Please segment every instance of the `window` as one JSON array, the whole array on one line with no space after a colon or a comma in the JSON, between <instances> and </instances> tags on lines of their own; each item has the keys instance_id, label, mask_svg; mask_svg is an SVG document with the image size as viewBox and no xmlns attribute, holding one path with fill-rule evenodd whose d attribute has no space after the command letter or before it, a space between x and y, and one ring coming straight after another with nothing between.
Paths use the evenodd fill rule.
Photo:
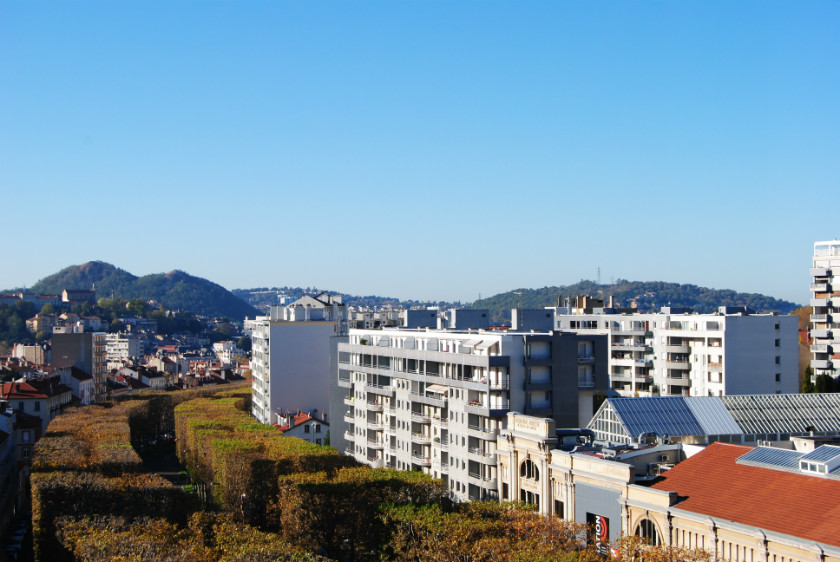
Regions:
<instances>
[{"instance_id":1,"label":"window","mask_svg":"<svg viewBox=\"0 0 840 562\"><path fill-rule=\"evenodd\" d=\"M520 476L524 478L531 479L539 482L539 471L536 465L530 459L526 459L520 466Z\"/></svg>"},{"instance_id":2,"label":"window","mask_svg":"<svg viewBox=\"0 0 840 562\"><path fill-rule=\"evenodd\" d=\"M564 518L564 502L563 502L559 500L555 500L554 503L554 515L560 518Z\"/></svg>"},{"instance_id":3,"label":"window","mask_svg":"<svg viewBox=\"0 0 840 562\"><path fill-rule=\"evenodd\" d=\"M34 402L34 411L36 412L40 412L41 403L39 401L35 401L37 402Z\"/></svg>"},{"instance_id":4,"label":"window","mask_svg":"<svg viewBox=\"0 0 840 562\"><path fill-rule=\"evenodd\" d=\"M780 339L775 339L775 346L776 348L780 348Z\"/></svg>"},{"instance_id":5,"label":"window","mask_svg":"<svg viewBox=\"0 0 840 562\"><path fill-rule=\"evenodd\" d=\"M775 377L776 382L780 382L781 374L776 372Z\"/></svg>"},{"instance_id":6,"label":"window","mask_svg":"<svg viewBox=\"0 0 840 562\"><path fill-rule=\"evenodd\" d=\"M305 425L304 428L304 433L310 433L310 427L309 425Z\"/></svg>"},{"instance_id":7,"label":"window","mask_svg":"<svg viewBox=\"0 0 840 562\"><path fill-rule=\"evenodd\" d=\"M321 438L317 438L316 440L316 444L318 445L322 445L322 440Z\"/></svg>"},{"instance_id":8,"label":"window","mask_svg":"<svg viewBox=\"0 0 840 562\"><path fill-rule=\"evenodd\" d=\"M780 365L781 361L781 357L780 356L776 356L775 359L775 363L776 365Z\"/></svg>"},{"instance_id":9,"label":"window","mask_svg":"<svg viewBox=\"0 0 840 562\"><path fill-rule=\"evenodd\" d=\"M315 424L315 433L320 433L321 431L321 425L319 424Z\"/></svg>"},{"instance_id":10,"label":"window","mask_svg":"<svg viewBox=\"0 0 840 562\"><path fill-rule=\"evenodd\" d=\"M648 544L656 546L656 545L660 545L660 539L654 523L648 519L644 519L636 526L635 535L644 539Z\"/></svg>"}]
</instances>

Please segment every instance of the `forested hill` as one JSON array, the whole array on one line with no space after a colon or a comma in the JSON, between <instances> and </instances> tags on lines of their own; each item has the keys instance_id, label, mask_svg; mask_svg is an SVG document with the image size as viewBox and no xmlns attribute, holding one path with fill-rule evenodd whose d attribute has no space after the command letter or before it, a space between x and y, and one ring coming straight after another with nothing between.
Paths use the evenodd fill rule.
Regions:
<instances>
[{"instance_id":1,"label":"forested hill","mask_svg":"<svg viewBox=\"0 0 840 562\"><path fill-rule=\"evenodd\" d=\"M108 263L93 261L81 265L68 267L39 281L30 288L32 292L47 294L59 294L65 289L89 289L95 286L97 298L147 299L154 299L169 310L183 310L211 317L227 317L234 321L241 321L247 316L254 317L257 313L256 309L221 286L204 279L177 270L165 273L137 277Z\"/></svg>"},{"instance_id":2,"label":"forested hill","mask_svg":"<svg viewBox=\"0 0 840 562\"><path fill-rule=\"evenodd\" d=\"M618 305L625 307L636 306L640 312L657 312L662 306L687 307L698 313L714 313L719 306L746 306L758 312L775 311L786 315L802 305L754 293L740 293L730 290L712 289L689 284L681 284L662 282L646 282L619 280L616 284L600 285L592 281L581 281L572 285L548 287L537 289L518 289L482 299L472 304L472 308L489 309L493 323L505 324L510 322L510 310L519 306L523 308L538 308L555 305L557 298L580 295L601 296L606 300L611 294Z\"/></svg>"}]
</instances>

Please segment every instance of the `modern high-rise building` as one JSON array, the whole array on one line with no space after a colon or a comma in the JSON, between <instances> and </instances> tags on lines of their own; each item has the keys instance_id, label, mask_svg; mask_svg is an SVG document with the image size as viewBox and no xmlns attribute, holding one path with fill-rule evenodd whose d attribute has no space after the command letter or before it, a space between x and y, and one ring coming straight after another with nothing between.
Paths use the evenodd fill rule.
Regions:
<instances>
[{"instance_id":1,"label":"modern high-rise building","mask_svg":"<svg viewBox=\"0 0 840 562\"><path fill-rule=\"evenodd\" d=\"M252 320L245 319L245 328L252 336L252 415L262 423L275 424L278 413L304 411L323 413L329 411L330 379L335 370L333 362L335 357L334 348L339 338L346 337L346 312L340 298L323 293L315 297L306 296L285 307L271 306L269 316L259 316Z\"/></svg>"},{"instance_id":2,"label":"modern high-rise building","mask_svg":"<svg viewBox=\"0 0 840 562\"><path fill-rule=\"evenodd\" d=\"M76 332L74 333L54 333L51 338L52 352L52 363L55 368L76 367L93 376L94 383L95 401L100 403L106 399L106 381L108 372L107 363L107 334L103 332Z\"/></svg>"},{"instance_id":3,"label":"modern high-rise building","mask_svg":"<svg viewBox=\"0 0 840 562\"><path fill-rule=\"evenodd\" d=\"M607 340L605 336L555 332L514 332L464 329L465 315L461 315L461 329L397 328L376 330L350 329L348 343L338 343L337 375L332 399L331 444L371 467L389 467L402 470L420 470L444 481L457 500L498 498L496 466L496 440L510 411L553 418L560 427L582 427L592 418L595 391L607 392Z\"/></svg>"},{"instance_id":4,"label":"modern high-rise building","mask_svg":"<svg viewBox=\"0 0 840 562\"><path fill-rule=\"evenodd\" d=\"M609 307L585 311L558 307L546 310L553 311L553 329L588 334L606 334L609 338L609 375L612 389L624 396L676 395L689 396L721 396L731 394L780 394L798 392L798 317L754 313L743 307L721 307L715 314L696 314L684 309L665 307L658 313L621 312Z\"/></svg>"},{"instance_id":5,"label":"modern high-rise building","mask_svg":"<svg viewBox=\"0 0 840 562\"><path fill-rule=\"evenodd\" d=\"M812 267L810 273L812 280L810 287L812 294L811 336L812 340L811 351L811 365L814 377L825 374L829 375L836 379L840 378L840 326L840 240L815 242Z\"/></svg>"}]
</instances>

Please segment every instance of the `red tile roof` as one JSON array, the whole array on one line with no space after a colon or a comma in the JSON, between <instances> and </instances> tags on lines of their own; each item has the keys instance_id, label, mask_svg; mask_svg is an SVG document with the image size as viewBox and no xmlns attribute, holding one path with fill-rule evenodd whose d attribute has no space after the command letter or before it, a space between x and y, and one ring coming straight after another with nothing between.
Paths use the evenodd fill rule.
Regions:
<instances>
[{"instance_id":1,"label":"red tile roof","mask_svg":"<svg viewBox=\"0 0 840 562\"><path fill-rule=\"evenodd\" d=\"M738 464L735 460L753 448L744 446L714 443L698 454L680 463L663 475L662 479L651 486L656 489L675 492L683 498L672 507L840 547L840 480Z\"/></svg>"},{"instance_id":2,"label":"red tile roof","mask_svg":"<svg viewBox=\"0 0 840 562\"><path fill-rule=\"evenodd\" d=\"M291 426L288 424L281 426L274 424L280 431L285 431L297 426L309 420L314 419L311 415L307 413L298 412L294 417Z\"/></svg>"},{"instance_id":3,"label":"red tile roof","mask_svg":"<svg viewBox=\"0 0 840 562\"><path fill-rule=\"evenodd\" d=\"M47 394L25 382L16 382L12 383L2 383L0 390L0 395L5 398L12 399L44 399L49 398Z\"/></svg>"}]
</instances>

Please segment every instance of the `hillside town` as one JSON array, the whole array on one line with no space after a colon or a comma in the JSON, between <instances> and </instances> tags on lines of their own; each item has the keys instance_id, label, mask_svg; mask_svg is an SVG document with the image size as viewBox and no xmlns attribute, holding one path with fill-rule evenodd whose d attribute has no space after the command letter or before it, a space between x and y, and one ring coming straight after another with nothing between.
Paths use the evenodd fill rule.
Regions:
<instances>
[{"instance_id":1,"label":"hillside town","mask_svg":"<svg viewBox=\"0 0 840 562\"><path fill-rule=\"evenodd\" d=\"M623 536L638 536L651 544L705 550L721 560L840 561L840 533L833 513L806 509L813 497L825 497L834 508L840 503L840 394L814 392L818 380L839 378L834 319L840 305L835 279L840 269L840 241L816 242L811 270L810 361L804 383L800 379L800 334L798 317L725 305L709 315L671 307L644 314L602 295L558 296L554 307L512 310L509 325L491 326L489 311L478 308L362 308L345 306L341 297L320 291L264 308L266 314L238 322L192 315L196 332L161 334L154 319L127 315L106 324L95 312L101 307L94 290L68 288L60 295L2 294L0 307L30 301L42 310L25 321L28 332L40 335L34 344L14 343L10 355L0 358L2 421L2 531L10 559L19 554L32 508L29 480L39 441L49 434L52 421L79 407L114 404L152 392L174 393L249 385L251 417L280 436L336 451L361 466L422 473L438 483L452 502L521 502L538 514L597 528L596 549L608 555ZM796 526L784 515L792 509L799 515Z\"/></svg>"}]
</instances>

